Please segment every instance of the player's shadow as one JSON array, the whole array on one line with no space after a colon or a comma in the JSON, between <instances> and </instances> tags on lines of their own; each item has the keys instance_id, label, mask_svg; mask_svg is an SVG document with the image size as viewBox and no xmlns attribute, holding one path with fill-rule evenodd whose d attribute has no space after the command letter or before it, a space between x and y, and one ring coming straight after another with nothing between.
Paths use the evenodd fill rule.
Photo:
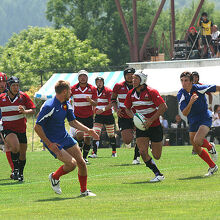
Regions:
<instances>
[{"instance_id":1,"label":"player's shadow","mask_svg":"<svg viewBox=\"0 0 220 220\"><path fill-rule=\"evenodd\" d=\"M75 197L66 197L64 198L56 197L45 199L37 200L34 202L43 202L56 201L71 200L77 199L84 198L83 196L77 196Z\"/></svg>"},{"instance_id":2,"label":"player's shadow","mask_svg":"<svg viewBox=\"0 0 220 220\"><path fill-rule=\"evenodd\" d=\"M117 167L132 166L141 166L142 164L135 165L130 163L128 164L115 164L110 166L114 167L116 166Z\"/></svg>"},{"instance_id":3,"label":"player's shadow","mask_svg":"<svg viewBox=\"0 0 220 220\"><path fill-rule=\"evenodd\" d=\"M176 180L187 180L200 179L205 179L205 177L203 176L190 176L192 177L179 178Z\"/></svg>"},{"instance_id":4,"label":"player's shadow","mask_svg":"<svg viewBox=\"0 0 220 220\"><path fill-rule=\"evenodd\" d=\"M10 182L0 183L0 186L13 185L23 184L23 182L15 181L17 182ZM11 179L6 179L4 180L8 180L13 181Z\"/></svg>"},{"instance_id":5,"label":"player's shadow","mask_svg":"<svg viewBox=\"0 0 220 220\"><path fill-rule=\"evenodd\" d=\"M140 181L138 182L125 182L121 184L152 184L152 182L148 181Z\"/></svg>"}]
</instances>

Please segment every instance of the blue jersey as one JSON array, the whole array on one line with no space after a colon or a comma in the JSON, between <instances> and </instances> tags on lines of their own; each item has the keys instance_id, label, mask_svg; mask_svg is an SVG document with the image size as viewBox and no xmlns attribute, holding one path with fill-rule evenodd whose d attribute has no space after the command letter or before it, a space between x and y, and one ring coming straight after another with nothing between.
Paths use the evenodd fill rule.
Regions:
<instances>
[{"instance_id":1,"label":"blue jersey","mask_svg":"<svg viewBox=\"0 0 220 220\"><path fill-rule=\"evenodd\" d=\"M215 92L216 90L216 85L203 85L193 84L193 85L191 90L189 94L185 89L182 88L179 92L178 91L177 98L180 106L180 110L183 111L187 106L188 105L192 95L195 93L198 95L198 99L193 103L191 110L187 117L188 121L189 124L198 123L196 122L202 121L206 119L208 119L212 117L211 112L208 108L207 101L205 94L207 92Z\"/></svg>"},{"instance_id":2,"label":"blue jersey","mask_svg":"<svg viewBox=\"0 0 220 220\"><path fill-rule=\"evenodd\" d=\"M47 100L42 107L40 111L39 115L37 119L36 124L39 124L43 129L48 139L52 142L60 143L69 135L65 128L65 119L66 117L68 121L72 121L75 120L75 116L73 112L73 109L69 102L67 102L61 103L55 96L54 98Z\"/></svg>"}]
</instances>

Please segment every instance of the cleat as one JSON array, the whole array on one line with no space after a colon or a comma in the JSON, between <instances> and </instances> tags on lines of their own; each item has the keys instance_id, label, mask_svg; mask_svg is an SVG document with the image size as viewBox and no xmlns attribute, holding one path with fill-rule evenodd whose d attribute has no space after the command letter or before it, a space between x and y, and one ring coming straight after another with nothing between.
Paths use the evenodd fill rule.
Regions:
<instances>
[{"instance_id":1,"label":"cleat","mask_svg":"<svg viewBox=\"0 0 220 220\"><path fill-rule=\"evenodd\" d=\"M91 192L91 191L87 189L85 192L80 192L80 195L85 197L86 196L93 196L93 197L97 195Z\"/></svg>"},{"instance_id":2,"label":"cleat","mask_svg":"<svg viewBox=\"0 0 220 220\"><path fill-rule=\"evenodd\" d=\"M193 149L192 151L192 155L197 155L197 154Z\"/></svg>"},{"instance_id":3,"label":"cleat","mask_svg":"<svg viewBox=\"0 0 220 220\"><path fill-rule=\"evenodd\" d=\"M85 163L88 165L89 163L88 159L84 158Z\"/></svg>"},{"instance_id":4,"label":"cleat","mask_svg":"<svg viewBox=\"0 0 220 220\"><path fill-rule=\"evenodd\" d=\"M150 181L151 183L160 182L164 180L166 178L162 175L158 175L156 176L152 179Z\"/></svg>"},{"instance_id":5,"label":"cleat","mask_svg":"<svg viewBox=\"0 0 220 220\"><path fill-rule=\"evenodd\" d=\"M98 157L94 152L94 154L87 156L90 158L97 158Z\"/></svg>"},{"instance_id":6,"label":"cleat","mask_svg":"<svg viewBox=\"0 0 220 220\"><path fill-rule=\"evenodd\" d=\"M55 193L60 194L62 193L60 186L60 180L57 180L53 179L52 175L54 174L52 173L50 174L49 175L49 180L51 184L51 186Z\"/></svg>"},{"instance_id":7,"label":"cleat","mask_svg":"<svg viewBox=\"0 0 220 220\"><path fill-rule=\"evenodd\" d=\"M19 174L18 178L19 182L23 182L24 180L24 178L22 174L21 175Z\"/></svg>"},{"instance_id":8,"label":"cleat","mask_svg":"<svg viewBox=\"0 0 220 220\"><path fill-rule=\"evenodd\" d=\"M117 157L117 153L112 153L112 157Z\"/></svg>"},{"instance_id":9,"label":"cleat","mask_svg":"<svg viewBox=\"0 0 220 220\"><path fill-rule=\"evenodd\" d=\"M11 175L11 179L16 180L18 180L18 170L16 169L14 170L13 171Z\"/></svg>"},{"instance_id":10,"label":"cleat","mask_svg":"<svg viewBox=\"0 0 220 220\"><path fill-rule=\"evenodd\" d=\"M140 157L137 157L137 158L133 160L132 164L135 165L137 165L141 163L140 161Z\"/></svg>"},{"instance_id":11,"label":"cleat","mask_svg":"<svg viewBox=\"0 0 220 220\"><path fill-rule=\"evenodd\" d=\"M218 167L216 164L212 169L211 166L208 170L208 173L204 175L207 177L211 176L216 172L218 171Z\"/></svg>"},{"instance_id":12,"label":"cleat","mask_svg":"<svg viewBox=\"0 0 220 220\"><path fill-rule=\"evenodd\" d=\"M212 145L212 149L208 151L211 157L214 162L217 162L218 158L218 152L216 151L215 144L211 142L210 144Z\"/></svg>"},{"instance_id":13,"label":"cleat","mask_svg":"<svg viewBox=\"0 0 220 220\"><path fill-rule=\"evenodd\" d=\"M10 175L10 179L13 179L13 171Z\"/></svg>"}]
</instances>

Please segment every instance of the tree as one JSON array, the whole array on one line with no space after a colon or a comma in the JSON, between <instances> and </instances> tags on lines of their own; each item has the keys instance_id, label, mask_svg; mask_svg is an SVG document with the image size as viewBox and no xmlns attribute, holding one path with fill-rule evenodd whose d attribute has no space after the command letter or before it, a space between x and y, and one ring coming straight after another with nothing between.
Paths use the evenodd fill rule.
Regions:
<instances>
[{"instance_id":1,"label":"tree","mask_svg":"<svg viewBox=\"0 0 220 220\"><path fill-rule=\"evenodd\" d=\"M32 84L39 85L41 74L43 74L43 80L47 80L54 71L58 72L62 71L75 72L81 69L86 69L89 71L97 71L108 67L109 60L105 54L99 53L98 49L92 48L89 40L81 41L75 36L74 32L64 27L58 30L51 28L47 28L29 27L28 29L23 31L19 34L14 34L5 47L2 54L0 64L1 70L7 73L12 73L19 76L23 85L23 89L28 89Z\"/></svg>"}]
</instances>

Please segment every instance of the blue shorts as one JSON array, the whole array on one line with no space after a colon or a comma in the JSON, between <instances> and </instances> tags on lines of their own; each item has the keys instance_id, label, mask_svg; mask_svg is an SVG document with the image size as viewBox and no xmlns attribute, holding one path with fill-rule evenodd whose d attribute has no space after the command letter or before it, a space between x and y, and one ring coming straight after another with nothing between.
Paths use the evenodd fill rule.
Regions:
<instances>
[{"instance_id":1,"label":"blue shorts","mask_svg":"<svg viewBox=\"0 0 220 220\"><path fill-rule=\"evenodd\" d=\"M78 142L68 134L63 140L62 138L62 142L57 142L57 144L61 145L59 146L58 147L61 151L62 149L67 150L67 149L72 147ZM43 141L43 144L54 157L57 158L56 154L54 154L54 151L53 153Z\"/></svg>"},{"instance_id":2,"label":"blue shorts","mask_svg":"<svg viewBox=\"0 0 220 220\"><path fill-rule=\"evenodd\" d=\"M197 132L200 126L203 125L207 126L207 127L211 128L212 122L212 118L208 118L210 119L204 119L206 120L195 122L197 123L189 124L189 132Z\"/></svg>"}]
</instances>

